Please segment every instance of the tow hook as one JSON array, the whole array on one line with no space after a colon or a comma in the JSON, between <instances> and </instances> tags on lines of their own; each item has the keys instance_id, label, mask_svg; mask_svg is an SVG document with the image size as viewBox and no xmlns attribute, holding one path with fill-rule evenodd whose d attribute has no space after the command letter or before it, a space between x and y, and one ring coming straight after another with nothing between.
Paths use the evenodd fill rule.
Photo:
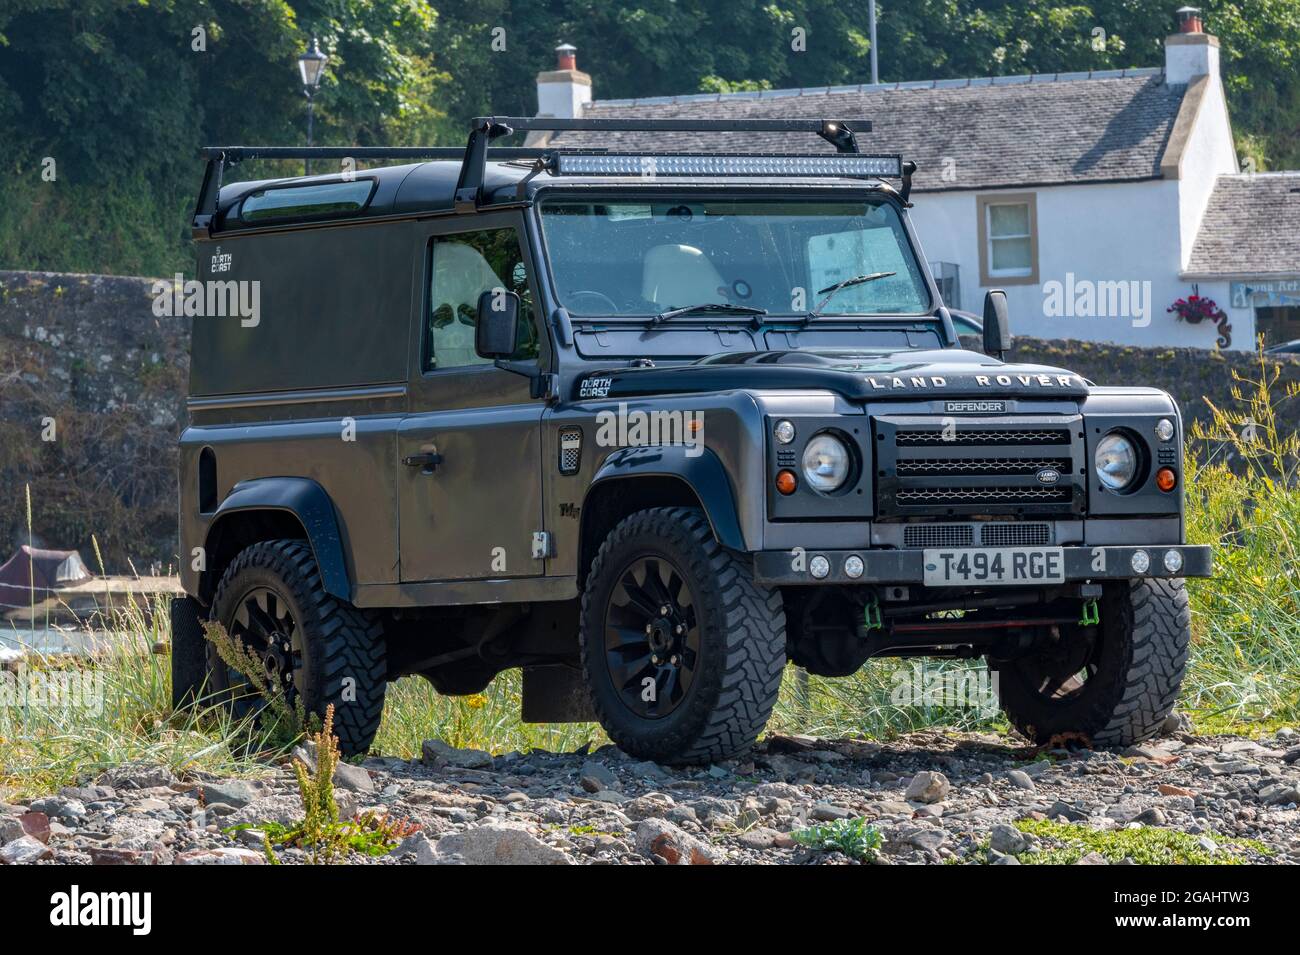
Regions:
<instances>
[{"instance_id":1,"label":"tow hook","mask_svg":"<svg viewBox=\"0 0 1300 955\"><path fill-rule=\"evenodd\" d=\"M881 612L877 595L873 593L868 601L864 606L864 629L868 632L881 629L883 628Z\"/></svg>"},{"instance_id":2,"label":"tow hook","mask_svg":"<svg viewBox=\"0 0 1300 955\"><path fill-rule=\"evenodd\" d=\"M1099 606L1097 600L1095 598L1086 600L1082 603L1081 614L1079 625L1083 627L1091 626L1099 624L1100 620Z\"/></svg>"}]
</instances>

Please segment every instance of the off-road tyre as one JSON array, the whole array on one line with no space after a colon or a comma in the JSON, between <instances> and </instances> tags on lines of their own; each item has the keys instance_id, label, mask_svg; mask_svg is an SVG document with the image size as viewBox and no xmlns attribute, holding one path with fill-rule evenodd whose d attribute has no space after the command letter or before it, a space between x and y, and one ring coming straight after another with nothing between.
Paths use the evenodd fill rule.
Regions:
<instances>
[{"instance_id":1,"label":"off-road tyre","mask_svg":"<svg viewBox=\"0 0 1300 955\"><path fill-rule=\"evenodd\" d=\"M721 546L715 539L703 512L692 507L653 508L632 514L617 525L602 544L592 564L583 592L580 627L581 661L593 708L601 725L616 744L632 756L672 764L710 763L734 757L750 749L768 720L777 699L786 658L785 616L780 591L764 589L753 582L751 562ZM615 686L606 646L606 618L612 596L625 573L646 557L666 562L677 570L689 591L698 632L697 662L689 688L672 711L652 719L633 711Z\"/></svg>"},{"instance_id":2,"label":"off-road tyre","mask_svg":"<svg viewBox=\"0 0 1300 955\"><path fill-rule=\"evenodd\" d=\"M323 717L327 706L334 704L333 729L344 757L366 753L380 726L387 678L386 649L381 622L374 616L326 593L311 547L305 541L288 539L259 542L241 551L223 573L213 602L212 617L231 632L231 623L241 599L263 587L285 601L297 629L295 687L307 711ZM230 674L209 644L208 661L214 690L230 690Z\"/></svg>"},{"instance_id":3,"label":"off-road tyre","mask_svg":"<svg viewBox=\"0 0 1300 955\"><path fill-rule=\"evenodd\" d=\"M1148 578L1107 583L1100 605L1099 647L1093 659L1096 667L1077 694L1065 699L1048 699L1035 688L1050 670L1047 656L1028 657L1003 665L999 673L999 692L1003 709L1014 726L1026 737L1041 744L1056 738L1084 737L1097 747L1121 747L1135 744L1156 735L1176 703L1190 653L1190 613L1183 579Z\"/></svg>"}]
</instances>

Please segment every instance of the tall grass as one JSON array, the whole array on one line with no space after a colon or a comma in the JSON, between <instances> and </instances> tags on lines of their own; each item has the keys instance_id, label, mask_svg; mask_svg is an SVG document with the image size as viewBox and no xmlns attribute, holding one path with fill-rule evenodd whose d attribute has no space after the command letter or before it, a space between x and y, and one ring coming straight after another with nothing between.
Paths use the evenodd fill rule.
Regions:
<instances>
[{"instance_id":1,"label":"tall grass","mask_svg":"<svg viewBox=\"0 0 1300 955\"><path fill-rule=\"evenodd\" d=\"M1300 394L1294 386L1277 395L1277 374L1261 359L1259 377L1237 380L1235 410L1214 409L1211 425L1193 428L1185 478L1188 540L1216 546L1216 577L1188 583L1193 612L1193 654L1180 705L1202 729L1238 731L1300 722L1300 437L1277 431L1275 406ZM0 793L33 793L88 779L104 769L128 761L158 762L178 772L251 773L265 770L267 750L250 757L250 727L217 709L172 713L168 658L149 649L170 639L164 599L110 609L103 628L118 635L85 659L37 658L36 670L73 667L99 675L102 708L9 705L0 699ZM790 669L770 729L787 732L878 737L937 726L993 730L1006 729L1005 720L988 706L955 705L951 699L917 699L909 693L935 672L978 679L984 668L975 661L928 662L883 660L870 662L851 678L821 679ZM406 678L391 685L375 752L405 758L417 758L424 738L495 751L540 749L560 752L608 741L596 724L529 725L519 721L521 678L517 670L500 674L483 695L441 698L420 678Z\"/></svg>"}]
</instances>

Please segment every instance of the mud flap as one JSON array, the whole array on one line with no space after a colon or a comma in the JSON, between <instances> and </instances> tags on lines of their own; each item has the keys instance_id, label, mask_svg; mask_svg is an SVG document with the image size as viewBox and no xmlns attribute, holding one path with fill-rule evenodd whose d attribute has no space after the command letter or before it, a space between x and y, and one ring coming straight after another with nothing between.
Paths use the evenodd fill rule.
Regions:
<instances>
[{"instance_id":1,"label":"mud flap","mask_svg":"<svg viewBox=\"0 0 1300 955\"><path fill-rule=\"evenodd\" d=\"M522 721L528 723L559 723L594 722L596 718L580 668L561 664L549 664L523 667L522 702Z\"/></svg>"}]
</instances>

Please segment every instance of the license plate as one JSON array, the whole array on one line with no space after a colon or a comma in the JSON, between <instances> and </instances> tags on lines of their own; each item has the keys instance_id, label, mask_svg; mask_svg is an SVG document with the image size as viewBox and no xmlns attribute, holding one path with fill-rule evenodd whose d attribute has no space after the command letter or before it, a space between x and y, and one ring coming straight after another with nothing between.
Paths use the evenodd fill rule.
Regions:
<instances>
[{"instance_id":1,"label":"license plate","mask_svg":"<svg viewBox=\"0 0 1300 955\"><path fill-rule=\"evenodd\" d=\"M1032 548L925 549L923 553L924 569L924 583L929 586L1026 585L1064 582L1064 555L1061 547Z\"/></svg>"}]
</instances>

